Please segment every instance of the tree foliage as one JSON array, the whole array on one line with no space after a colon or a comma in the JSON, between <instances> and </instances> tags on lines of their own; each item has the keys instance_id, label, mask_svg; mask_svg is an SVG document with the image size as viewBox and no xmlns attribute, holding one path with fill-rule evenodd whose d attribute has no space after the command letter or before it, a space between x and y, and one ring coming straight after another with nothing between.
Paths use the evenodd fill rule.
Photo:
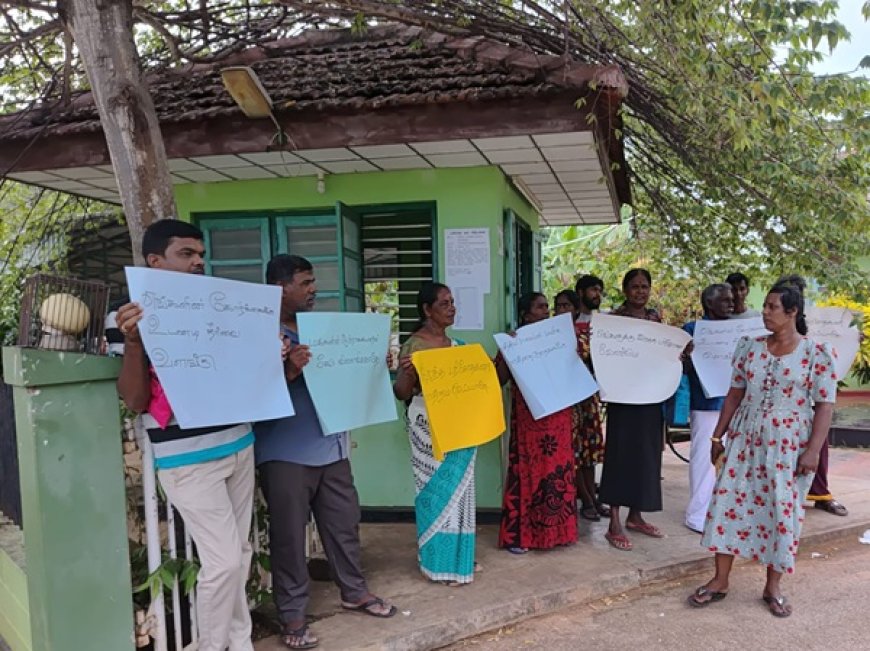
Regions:
<instances>
[{"instance_id":1,"label":"tree foliage","mask_svg":"<svg viewBox=\"0 0 870 651\"><path fill-rule=\"evenodd\" d=\"M37 271L63 271L69 244L68 235L72 228L94 223L92 216L105 214L110 207L103 203L59 192L41 189L6 180L0 182L0 298L0 345L13 344L17 336L23 281Z\"/></svg>"},{"instance_id":2,"label":"tree foliage","mask_svg":"<svg viewBox=\"0 0 870 651\"><path fill-rule=\"evenodd\" d=\"M262 41L294 34L307 27L349 26L360 32L373 22L396 21L461 35L480 35L540 53L562 55L585 63L620 66L631 87L624 106L624 139L635 197L630 233L670 277L681 278L693 272L715 278L738 266L758 278L796 271L819 278L833 288L854 289L866 282L854 261L870 248L867 194L870 186L870 81L859 75L814 76L809 70L824 52L850 36L844 26L833 19L837 5L833 0L680 0L664 3L617 0L284 0L280 2L177 0L162 2L136 1L133 27L143 67L150 68L214 60ZM0 11L0 86L6 99L0 111L18 110L34 102L63 103L87 81L55 5L37 0L9 0Z\"/></svg>"}]
</instances>

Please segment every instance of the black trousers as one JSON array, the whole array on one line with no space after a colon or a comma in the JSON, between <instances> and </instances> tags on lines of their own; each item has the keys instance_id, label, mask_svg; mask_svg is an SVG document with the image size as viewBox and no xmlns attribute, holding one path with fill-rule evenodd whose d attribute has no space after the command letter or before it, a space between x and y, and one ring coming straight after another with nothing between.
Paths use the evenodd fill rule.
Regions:
<instances>
[{"instance_id":1,"label":"black trousers","mask_svg":"<svg viewBox=\"0 0 870 651\"><path fill-rule=\"evenodd\" d=\"M260 484L267 502L269 517L270 556L274 599L283 624L303 622L309 598L309 577L305 554L305 529L309 516L313 512L332 575L340 590L342 601L358 602L369 593L361 570L359 533L360 507L348 459L319 467L277 461L267 462L259 466Z\"/></svg>"}]
</instances>

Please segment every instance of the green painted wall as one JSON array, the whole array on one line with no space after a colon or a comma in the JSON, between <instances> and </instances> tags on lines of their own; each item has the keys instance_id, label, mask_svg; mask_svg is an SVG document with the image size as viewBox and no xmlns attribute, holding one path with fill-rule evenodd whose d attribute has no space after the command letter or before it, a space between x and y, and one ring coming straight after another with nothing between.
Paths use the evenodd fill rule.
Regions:
<instances>
[{"instance_id":1,"label":"green painted wall","mask_svg":"<svg viewBox=\"0 0 870 651\"><path fill-rule=\"evenodd\" d=\"M324 194L317 193L317 179L310 177L241 181L175 186L180 219L195 220L198 213L287 209L320 209L330 213L338 201L353 206L412 203L424 201L436 203L438 274L443 280L444 228L488 227L490 232L492 270L491 283L492 291L485 299L485 331L455 331L455 335L467 342L479 342L493 355L496 350L491 334L502 330L505 319L504 298L505 277L500 228L506 207L537 229L537 216L534 210L512 187L502 172L496 167L425 170L327 175ZM356 484L364 507L406 507L413 504L414 490L407 436L401 419L392 423L361 429L353 433L354 447L352 457ZM503 440L499 439L485 446L479 451L476 479L478 507L499 508L501 504ZM399 414L405 408L399 404Z\"/></svg>"},{"instance_id":2,"label":"green painted wall","mask_svg":"<svg viewBox=\"0 0 870 651\"><path fill-rule=\"evenodd\" d=\"M7 347L2 350L5 381L13 386L21 483L23 520L26 524L25 545L27 590L33 648L38 651L133 650L133 624L124 478L120 433L120 409L115 384L121 360L84 354Z\"/></svg>"},{"instance_id":3,"label":"green painted wall","mask_svg":"<svg viewBox=\"0 0 870 651\"><path fill-rule=\"evenodd\" d=\"M23 569L18 566L6 552L0 549L0 638L4 639L12 651L31 651L32 647L31 639L27 584L27 580Z\"/></svg>"}]
</instances>

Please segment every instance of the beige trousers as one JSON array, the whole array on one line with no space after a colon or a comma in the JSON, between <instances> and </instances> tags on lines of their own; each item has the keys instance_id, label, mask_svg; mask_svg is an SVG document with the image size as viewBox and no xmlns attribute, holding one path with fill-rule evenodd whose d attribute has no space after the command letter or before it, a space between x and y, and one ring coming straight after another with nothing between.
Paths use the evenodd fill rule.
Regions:
<instances>
[{"instance_id":1,"label":"beige trousers","mask_svg":"<svg viewBox=\"0 0 870 651\"><path fill-rule=\"evenodd\" d=\"M254 484L254 462L253 445L239 452L218 460L158 471L159 480L168 498L181 515L196 546L201 566L197 582L197 617L199 633L198 651L253 651L251 639L251 622L245 590L251 559L251 546L249 538L252 517Z\"/></svg>"}]
</instances>

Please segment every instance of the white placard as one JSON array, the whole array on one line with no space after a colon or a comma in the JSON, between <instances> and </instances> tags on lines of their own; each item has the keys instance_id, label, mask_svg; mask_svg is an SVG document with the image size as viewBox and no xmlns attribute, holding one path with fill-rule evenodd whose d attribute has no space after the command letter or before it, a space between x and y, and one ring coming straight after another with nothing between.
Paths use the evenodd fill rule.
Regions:
<instances>
[{"instance_id":1,"label":"white placard","mask_svg":"<svg viewBox=\"0 0 870 651\"><path fill-rule=\"evenodd\" d=\"M513 377L533 416L536 420L582 401L598 391L598 386L577 353L577 340L573 323L568 313L517 329L516 336L495 333L494 338L506 361Z\"/></svg>"},{"instance_id":2,"label":"white placard","mask_svg":"<svg viewBox=\"0 0 870 651\"><path fill-rule=\"evenodd\" d=\"M845 379L860 347L860 331L854 326L849 326L854 317L851 311L846 308L838 307L822 307L810 306L805 311L808 328L808 336L817 343L828 343L836 351L835 366L838 380Z\"/></svg>"},{"instance_id":3,"label":"white placard","mask_svg":"<svg viewBox=\"0 0 870 651\"><path fill-rule=\"evenodd\" d=\"M725 396L729 390L732 371L732 358L739 339L744 336L756 337L769 334L760 316L743 319L709 320L699 320L695 322L694 340L694 348L691 356L694 367L702 386L705 396L709 398Z\"/></svg>"},{"instance_id":4,"label":"white placard","mask_svg":"<svg viewBox=\"0 0 870 651\"><path fill-rule=\"evenodd\" d=\"M686 332L678 328L640 319L595 313L591 322L591 344L593 365L602 400L626 404L650 404L662 402L675 393L682 375L681 353L692 338Z\"/></svg>"},{"instance_id":5,"label":"white placard","mask_svg":"<svg viewBox=\"0 0 870 651\"><path fill-rule=\"evenodd\" d=\"M280 356L279 322L281 291L276 285L263 285L183 273L144 268L126 267L126 273L131 299L142 306L144 315L139 328L145 348L179 424L183 429L272 419L294 415Z\"/></svg>"},{"instance_id":6,"label":"white placard","mask_svg":"<svg viewBox=\"0 0 870 651\"><path fill-rule=\"evenodd\" d=\"M491 291L490 275L491 271L489 228L468 228L466 229L445 229L445 283L450 287L457 305L456 319L453 328L460 330L484 330L484 296Z\"/></svg>"}]
</instances>

